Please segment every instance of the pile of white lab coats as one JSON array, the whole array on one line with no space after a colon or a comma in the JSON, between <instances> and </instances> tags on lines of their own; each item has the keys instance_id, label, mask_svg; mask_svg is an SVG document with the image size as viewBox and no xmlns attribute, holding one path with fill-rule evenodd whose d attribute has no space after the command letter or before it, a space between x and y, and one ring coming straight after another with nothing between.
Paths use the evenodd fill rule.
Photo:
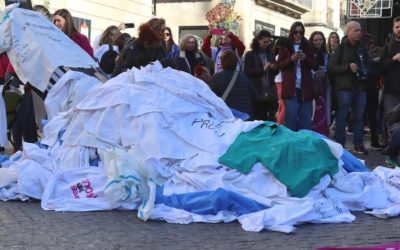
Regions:
<instances>
[{"instance_id":1,"label":"pile of white lab coats","mask_svg":"<svg viewBox=\"0 0 400 250\"><path fill-rule=\"evenodd\" d=\"M339 161L339 173L333 177L325 176L304 199L291 197L286 188L259 162L247 176L218 163L218 159L235 140L239 133L249 131L259 125L260 121L246 122L234 118L231 112L221 99L214 95L205 83L183 72L162 68L160 64L156 63L140 70L133 69L101 85L96 79L73 72L66 73L50 92L45 104L52 119L44 128L45 135L40 144L24 144L24 151L16 154L0 168L0 200L39 198L43 209L59 211L84 211L118 209L138 210L138 217L144 220L156 219L174 223L209 222L226 222L238 220L245 231L273 230L283 232L293 232L295 225L302 223L330 223L351 222L355 220L350 210L364 211L383 218L400 215L400 169L393 170L379 167L373 172L346 172ZM332 153L339 159L343 150L342 146L327 140Z\"/></svg>"}]
</instances>

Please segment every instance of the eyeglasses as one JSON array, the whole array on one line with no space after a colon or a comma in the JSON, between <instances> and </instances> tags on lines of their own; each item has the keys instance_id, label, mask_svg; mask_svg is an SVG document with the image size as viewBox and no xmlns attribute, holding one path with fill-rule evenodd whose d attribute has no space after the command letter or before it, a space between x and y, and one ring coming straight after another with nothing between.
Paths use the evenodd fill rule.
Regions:
<instances>
[{"instance_id":1,"label":"eyeglasses","mask_svg":"<svg viewBox=\"0 0 400 250\"><path fill-rule=\"evenodd\" d=\"M170 36L170 33L164 33L164 36Z\"/></svg>"},{"instance_id":2,"label":"eyeglasses","mask_svg":"<svg viewBox=\"0 0 400 250\"><path fill-rule=\"evenodd\" d=\"M295 30L294 33L295 34L302 35L305 33L303 31L299 31Z\"/></svg>"}]
</instances>

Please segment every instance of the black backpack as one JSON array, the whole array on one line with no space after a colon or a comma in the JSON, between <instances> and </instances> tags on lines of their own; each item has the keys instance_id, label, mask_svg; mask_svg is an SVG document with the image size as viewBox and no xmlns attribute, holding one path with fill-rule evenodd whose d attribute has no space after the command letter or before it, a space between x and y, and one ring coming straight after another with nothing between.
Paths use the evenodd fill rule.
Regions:
<instances>
[{"instance_id":1,"label":"black backpack","mask_svg":"<svg viewBox=\"0 0 400 250\"><path fill-rule=\"evenodd\" d=\"M104 73L109 74L111 74L113 71L114 70L116 57L118 56L118 53L113 49L112 45L109 45L109 50L108 50L103 54L99 63L100 68L102 69Z\"/></svg>"}]
</instances>

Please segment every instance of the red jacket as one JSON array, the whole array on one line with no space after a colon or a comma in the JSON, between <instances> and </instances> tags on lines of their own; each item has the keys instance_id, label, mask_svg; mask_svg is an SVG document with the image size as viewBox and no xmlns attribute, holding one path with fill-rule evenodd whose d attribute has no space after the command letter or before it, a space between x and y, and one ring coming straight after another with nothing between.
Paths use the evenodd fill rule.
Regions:
<instances>
[{"instance_id":1,"label":"red jacket","mask_svg":"<svg viewBox=\"0 0 400 250\"><path fill-rule=\"evenodd\" d=\"M0 55L0 78L4 80L6 72L7 72L7 68L9 63L9 60L6 53L5 52L1 54Z\"/></svg>"},{"instance_id":2,"label":"red jacket","mask_svg":"<svg viewBox=\"0 0 400 250\"><path fill-rule=\"evenodd\" d=\"M93 49L90 44L88 39L85 35L81 34L78 32L77 32L73 35L72 35L71 39L77 44L84 50L93 58L94 57L93 53Z\"/></svg>"},{"instance_id":3,"label":"red jacket","mask_svg":"<svg viewBox=\"0 0 400 250\"><path fill-rule=\"evenodd\" d=\"M237 36L230 32L229 37L231 40L233 46L234 46L239 57L242 57L244 53L245 49L245 45L243 43ZM212 58L211 41L212 36L206 36L203 41L203 43L201 49L205 54L211 58Z\"/></svg>"},{"instance_id":4,"label":"red jacket","mask_svg":"<svg viewBox=\"0 0 400 250\"><path fill-rule=\"evenodd\" d=\"M290 59L294 51L293 44L290 44L289 48L284 48L280 49L278 55L278 59L276 63L277 68L282 71L282 98L291 98L295 96L296 90L296 63ZM300 45L300 49L305 53L306 57L301 63L301 81L302 97L303 101L308 101L313 99L314 95L314 84L312 78L311 70L316 68L315 56L311 47L306 40L303 40Z\"/></svg>"}]
</instances>

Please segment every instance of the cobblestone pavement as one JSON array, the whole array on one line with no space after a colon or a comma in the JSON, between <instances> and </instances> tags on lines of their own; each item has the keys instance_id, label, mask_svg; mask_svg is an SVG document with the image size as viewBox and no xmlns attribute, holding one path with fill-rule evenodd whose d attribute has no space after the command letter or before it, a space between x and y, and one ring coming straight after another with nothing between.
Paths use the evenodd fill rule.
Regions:
<instances>
[{"instance_id":1,"label":"cobblestone pavement","mask_svg":"<svg viewBox=\"0 0 400 250\"><path fill-rule=\"evenodd\" d=\"M115 211L71 213L47 211L42 210L39 202L0 202L0 249L126 249L283 249L313 249L323 246L367 246L396 241L400 242L400 217L384 220L359 212L353 214L358 218L355 222L347 224L310 224L300 225L295 233L287 234L265 231L258 233L243 232L238 222L223 224L209 224L199 223L187 225L179 225L153 221L143 222L138 219L135 211ZM371 151L369 155L362 157L371 168L383 164L383 157L379 152Z\"/></svg>"}]
</instances>

